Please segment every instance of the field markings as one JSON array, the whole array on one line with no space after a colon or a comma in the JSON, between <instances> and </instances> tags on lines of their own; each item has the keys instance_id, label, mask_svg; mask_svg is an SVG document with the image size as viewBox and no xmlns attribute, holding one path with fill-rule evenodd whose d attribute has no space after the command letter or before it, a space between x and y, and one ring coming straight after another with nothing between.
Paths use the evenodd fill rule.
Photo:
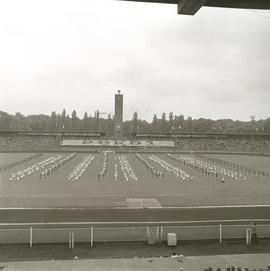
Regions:
<instances>
[{"instance_id":1,"label":"field markings","mask_svg":"<svg viewBox=\"0 0 270 271\"><path fill-rule=\"evenodd\" d=\"M75 225L95 225L112 226L116 225L120 226L131 225L133 226L138 225L146 225L144 226L153 225L159 226L163 225L167 225L170 226L175 225L175 226L183 224L203 224L208 223L209 225L212 224L218 224L216 225L227 223L250 223L251 221L260 222L270 222L270 219L250 218L252 219L240 219L218 220L201 220L195 221L197 220L181 221L120 221L106 221L100 222L96 221L92 222L88 221L89 222L83 222L81 221L77 222L71 221L73 222L28 222L0 223L0 226L48 226ZM246 227L246 224L241 225Z\"/></svg>"},{"instance_id":2,"label":"field markings","mask_svg":"<svg viewBox=\"0 0 270 271\"><path fill-rule=\"evenodd\" d=\"M258 204L252 205L246 204L248 205L211 205L193 206L182 206L178 207L178 206L173 207L175 206L161 207L164 209L210 209L227 208L252 208L265 207L269 208L270 206L269 204ZM147 207L150 209L155 209L159 207L157 207Z\"/></svg>"},{"instance_id":3,"label":"field markings","mask_svg":"<svg viewBox=\"0 0 270 271\"><path fill-rule=\"evenodd\" d=\"M36 194L6 194L8 193L0 195L0 199L2 197L81 197L102 197L111 196L116 197L120 196L122 197L126 197L126 195L124 195L117 193L113 193L87 194ZM186 192L184 193L167 193L169 194L163 193L153 193L146 195L144 193L140 193L139 197L141 198L145 197L146 198L152 197L150 198L161 197L175 197L187 195L194 195L194 192ZM269 195L270 190L267 192L239 192L233 193L233 191L230 195L238 196L239 195L251 195L255 196L260 195ZM214 196L219 196L223 195L224 197L224 193L215 193L211 195ZM209 195L209 191L206 191L201 193L201 194L205 195Z\"/></svg>"},{"instance_id":4,"label":"field markings","mask_svg":"<svg viewBox=\"0 0 270 271\"><path fill-rule=\"evenodd\" d=\"M270 208L270 205L264 204L266 205L261 204L263 205L217 205L189 206L171 206L160 207L156 206L146 207L98 207L0 207L0 210L102 210L119 209L128 210L135 209L133 210L146 209L164 209L162 210L171 209L179 210L184 209L210 209L231 208Z\"/></svg>"}]
</instances>

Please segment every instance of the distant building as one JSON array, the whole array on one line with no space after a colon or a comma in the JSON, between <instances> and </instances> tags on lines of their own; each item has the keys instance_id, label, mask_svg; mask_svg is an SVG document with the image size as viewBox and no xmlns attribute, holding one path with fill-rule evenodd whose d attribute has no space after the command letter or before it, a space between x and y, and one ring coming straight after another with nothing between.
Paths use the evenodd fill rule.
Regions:
<instances>
[{"instance_id":1,"label":"distant building","mask_svg":"<svg viewBox=\"0 0 270 271\"><path fill-rule=\"evenodd\" d=\"M123 125L123 93L122 95L119 89L116 95L115 93L115 108L114 125L114 135L115 139L122 139L123 135L122 127Z\"/></svg>"}]
</instances>

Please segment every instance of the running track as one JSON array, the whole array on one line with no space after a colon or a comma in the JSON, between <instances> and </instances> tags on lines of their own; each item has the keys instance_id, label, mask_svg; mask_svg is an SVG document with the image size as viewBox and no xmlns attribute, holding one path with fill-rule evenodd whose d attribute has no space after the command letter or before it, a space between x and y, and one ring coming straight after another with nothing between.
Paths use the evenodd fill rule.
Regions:
<instances>
[{"instance_id":1,"label":"running track","mask_svg":"<svg viewBox=\"0 0 270 271\"><path fill-rule=\"evenodd\" d=\"M95 225L106 224L110 227L114 225L130 226L136 223L139 225L178 225L192 224L205 225L222 223L225 224L245 224L255 220L259 223L270 224L270 206L240 206L232 207L201 207L179 208L148 208L130 209L126 208L108 209L89 209L85 208L55 209L0 209L0 226L4 228L7 224L14 224L14 226L24 226L24 223L30 224L41 227L44 225L49 226L55 223L63 224L67 226L72 225L72 227L85 225L93 223Z\"/></svg>"}]
</instances>

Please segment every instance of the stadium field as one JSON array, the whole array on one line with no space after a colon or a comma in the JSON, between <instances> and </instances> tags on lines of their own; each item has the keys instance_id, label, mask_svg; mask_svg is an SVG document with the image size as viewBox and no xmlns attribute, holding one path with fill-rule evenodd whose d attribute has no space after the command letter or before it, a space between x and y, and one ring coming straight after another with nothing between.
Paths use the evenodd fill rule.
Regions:
<instances>
[{"instance_id":1,"label":"stadium field","mask_svg":"<svg viewBox=\"0 0 270 271\"><path fill-rule=\"evenodd\" d=\"M269 196L270 192L270 178L266 175L270 167L270 157L262 156L226 155L206 155L202 156L190 155L183 155L171 157L165 154L140 154L140 157L157 171L162 172L162 176L153 175L141 160L134 154L121 154L108 152L104 158L104 153L85 154L79 153L68 159L69 153L48 153L44 154L22 153L17 154L11 153L0 154L0 165L1 169L0 178L0 207L25 207L29 208L50 207L140 207L222 205L270 204ZM175 157L200 161L205 165L215 165L226 172L215 177L197 169L192 168L180 162ZM53 171L47 177L43 173L52 166L55 166ZM230 171L240 171L234 177L225 175ZM250 173L244 173L246 179L242 176L244 167L250 170ZM222 161L222 165L217 165L217 160L213 161L213 157ZM236 168L232 169L228 162L233 162ZM97 174L102 171L102 167L105 167L105 174ZM57 164L66 159L61 166ZM236 165L243 167L237 170Z\"/></svg>"}]
</instances>

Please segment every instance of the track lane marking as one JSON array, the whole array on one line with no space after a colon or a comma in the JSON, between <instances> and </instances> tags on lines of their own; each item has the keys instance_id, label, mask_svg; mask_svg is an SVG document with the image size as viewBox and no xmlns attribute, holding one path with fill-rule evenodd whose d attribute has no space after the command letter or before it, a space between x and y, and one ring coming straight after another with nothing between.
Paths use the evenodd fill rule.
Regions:
<instances>
[{"instance_id":1,"label":"track lane marking","mask_svg":"<svg viewBox=\"0 0 270 271\"><path fill-rule=\"evenodd\" d=\"M65 211L72 210L109 210L114 209L131 210L152 209L164 209L162 210L171 209L179 210L184 209L210 209L231 208L270 208L270 205L265 205L261 204L263 205L213 205L207 206L209 205L199 206L184 206L180 207L176 206L162 207L107 207L109 208L103 207L52 207L0 207L0 210L67 210Z\"/></svg>"},{"instance_id":2,"label":"track lane marking","mask_svg":"<svg viewBox=\"0 0 270 271\"><path fill-rule=\"evenodd\" d=\"M221 224L224 223L231 223L248 222L252 221L259 222L270 222L270 219L250 218L251 219L221 220L203 220L193 221L195 220L187 221L148 221L150 222L142 221L140 222L136 221L118 222L120 221L104 222L73 222L28 222L24 222L4 223L0 223L0 226L32 226L37 225L35 226L52 225L130 225L128 224L137 225L167 225L188 224L213 223Z\"/></svg>"}]
</instances>

